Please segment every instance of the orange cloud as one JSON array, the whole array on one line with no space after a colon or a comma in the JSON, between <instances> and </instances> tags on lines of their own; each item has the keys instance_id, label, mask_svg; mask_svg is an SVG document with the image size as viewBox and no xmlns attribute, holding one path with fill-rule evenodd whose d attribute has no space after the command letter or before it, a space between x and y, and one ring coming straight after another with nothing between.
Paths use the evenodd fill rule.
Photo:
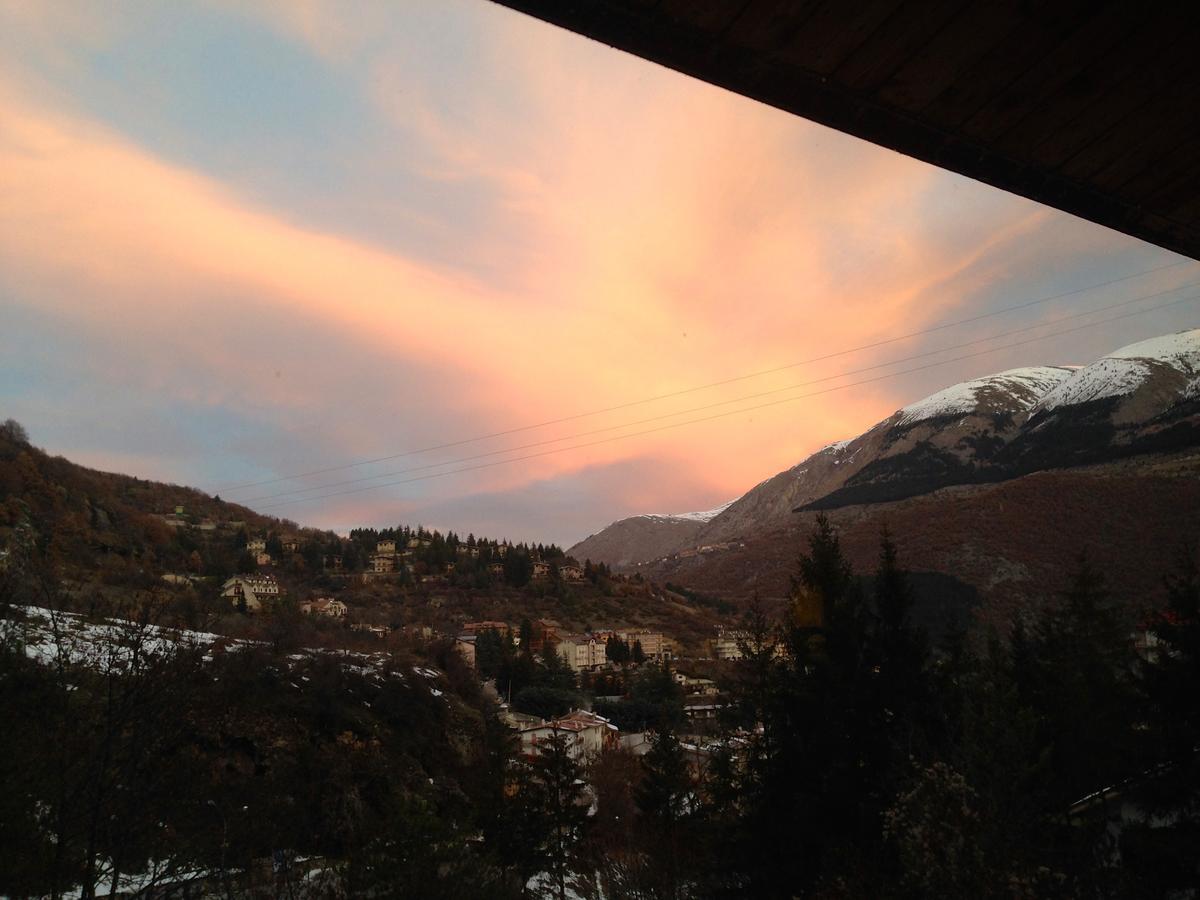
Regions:
<instances>
[{"instance_id":1,"label":"orange cloud","mask_svg":"<svg viewBox=\"0 0 1200 900\"><path fill-rule=\"evenodd\" d=\"M201 402L282 406L320 415L323 368L338 361L266 345L293 358L288 383L256 380L249 399L246 356L189 332L188 321L221 317L235 330L249 305L262 315L311 321L346 341L447 374L419 386L435 405L460 413L459 437L568 414L792 362L933 322L1002 273L1002 252L1047 225L1048 214L1021 200L966 183L952 205L973 212L970 227L933 230L925 201L950 183L935 170L489 6L505 104L485 78L465 86L454 116L448 116L400 57L384 52L370 63L363 89L392 128L415 136L425 153L410 164L427 179L480 181L501 199L478 244L461 248L465 257L493 256L507 288L281 216L210 177L160 158L65 106L53 110L36 103L11 81L0 88L0 263L39 289L38 302L100 331L134 332L145 378L184 355L223 375ZM829 440L856 433L910 398L879 385L435 482L446 494L498 489L641 456L674 463L708 499L731 497ZM313 1L262 8L332 66L345 65L346 47L365 48L363 27ZM880 358L877 352L549 430L563 435L820 376ZM360 456L374 418L391 414L397 385L365 384L369 405L360 433L344 436L347 457ZM163 391L190 390L163 373ZM661 485L644 485L647 501L659 500Z\"/></svg>"}]
</instances>

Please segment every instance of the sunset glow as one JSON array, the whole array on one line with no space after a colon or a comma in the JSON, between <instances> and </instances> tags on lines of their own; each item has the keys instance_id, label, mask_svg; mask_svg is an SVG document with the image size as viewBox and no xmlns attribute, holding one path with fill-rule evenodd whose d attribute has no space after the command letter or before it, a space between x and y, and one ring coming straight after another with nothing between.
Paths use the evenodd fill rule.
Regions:
<instances>
[{"instance_id":1,"label":"sunset glow","mask_svg":"<svg viewBox=\"0 0 1200 900\"><path fill-rule=\"evenodd\" d=\"M368 5L359 17L316 1L259 5L253 14L232 3L144 5L0 3L0 401L41 446L89 465L198 486L306 524L335 528L410 522L480 534L570 543L626 514L713 508L833 440L857 434L901 406L953 382L1020 365L1086 363L1117 345L1196 324L1186 305L974 359L737 415L601 444L596 440L654 426L635 426L564 441L584 448L318 501L282 492L408 469L651 418L909 356L1199 280L1200 268L1157 248L777 111L478 0ZM514 429L776 367L1155 268L1156 272L1025 311L708 390L410 457L279 483L276 478Z\"/></svg>"}]
</instances>

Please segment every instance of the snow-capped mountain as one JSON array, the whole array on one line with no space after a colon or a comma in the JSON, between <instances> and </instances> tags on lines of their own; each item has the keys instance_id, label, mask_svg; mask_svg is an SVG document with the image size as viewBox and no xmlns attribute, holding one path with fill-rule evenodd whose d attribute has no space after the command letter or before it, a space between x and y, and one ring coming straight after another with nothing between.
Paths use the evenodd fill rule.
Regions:
<instances>
[{"instance_id":1,"label":"snow-capped mountain","mask_svg":"<svg viewBox=\"0 0 1200 900\"><path fill-rule=\"evenodd\" d=\"M671 514L648 514L638 517L663 521L680 522L694 522L703 524L708 522L723 512L735 501L731 500L715 508L705 511Z\"/></svg>"},{"instance_id":2,"label":"snow-capped mountain","mask_svg":"<svg viewBox=\"0 0 1200 900\"><path fill-rule=\"evenodd\" d=\"M572 555L628 566L700 546L720 545L788 524L797 508L825 508L899 500L951 485L1003 480L1038 470L1097 462L1129 455L1200 445L1200 328L1130 344L1085 367L1034 366L1010 370L953 385L900 409L858 437L828 444L795 466L764 481L727 506L707 513L672 516L638 516L616 522L572 548Z\"/></svg>"},{"instance_id":3,"label":"snow-capped mountain","mask_svg":"<svg viewBox=\"0 0 1200 900\"><path fill-rule=\"evenodd\" d=\"M1037 404L1039 410L1051 411L1060 407L1077 405L1110 398L1124 398L1137 393L1156 380L1160 381L1168 401L1187 394L1200 374L1200 328L1150 339L1126 346L1083 368L1044 394Z\"/></svg>"},{"instance_id":4,"label":"snow-capped mountain","mask_svg":"<svg viewBox=\"0 0 1200 900\"><path fill-rule=\"evenodd\" d=\"M954 385L900 410L892 417L898 427L947 416L970 415L991 405L1000 410L1011 410L1015 408L1032 409L1043 396L1057 388L1070 378L1072 370L1064 367L1036 366L1015 369Z\"/></svg>"}]
</instances>

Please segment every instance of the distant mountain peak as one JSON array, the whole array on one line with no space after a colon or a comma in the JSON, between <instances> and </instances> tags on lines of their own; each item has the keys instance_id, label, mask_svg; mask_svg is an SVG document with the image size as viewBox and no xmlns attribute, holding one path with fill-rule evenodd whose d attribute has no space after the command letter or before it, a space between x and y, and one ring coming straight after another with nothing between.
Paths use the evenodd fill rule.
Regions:
<instances>
[{"instance_id":1,"label":"distant mountain peak","mask_svg":"<svg viewBox=\"0 0 1200 900\"><path fill-rule=\"evenodd\" d=\"M643 517L653 519L707 523L728 508L738 498L736 498L710 510L694 512L666 514L644 514Z\"/></svg>"},{"instance_id":2,"label":"distant mountain peak","mask_svg":"<svg viewBox=\"0 0 1200 900\"><path fill-rule=\"evenodd\" d=\"M1200 374L1200 329L1190 329L1137 342L1121 348L1092 363L1073 372L1070 377L1044 395L1036 405L1039 410L1052 411L1060 407L1077 405L1098 400L1121 397L1134 393L1159 371L1175 371L1185 378ZM1181 386L1181 396L1187 396L1188 386Z\"/></svg>"},{"instance_id":3,"label":"distant mountain peak","mask_svg":"<svg viewBox=\"0 0 1200 900\"><path fill-rule=\"evenodd\" d=\"M937 392L898 411L893 418L896 426L905 426L945 416L972 414L981 411L992 411L980 407L995 406L995 411L1013 411L1013 406L1022 411L1031 409L1041 397L1071 376L1071 368L1056 366L1032 366L1013 369L956 384Z\"/></svg>"}]
</instances>

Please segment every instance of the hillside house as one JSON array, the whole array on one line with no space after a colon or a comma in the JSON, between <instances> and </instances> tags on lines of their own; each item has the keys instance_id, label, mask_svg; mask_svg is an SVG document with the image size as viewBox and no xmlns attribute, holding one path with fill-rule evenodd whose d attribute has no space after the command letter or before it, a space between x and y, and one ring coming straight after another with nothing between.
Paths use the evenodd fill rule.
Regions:
<instances>
[{"instance_id":1,"label":"hillside house","mask_svg":"<svg viewBox=\"0 0 1200 900\"><path fill-rule=\"evenodd\" d=\"M784 646L769 638L765 640L761 646L755 646L751 636L748 632L728 629L718 626L716 636L712 645L714 658L724 660L739 660L744 658L742 647L748 645L756 651L768 647L773 648L775 657L781 656L786 652Z\"/></svg>"},{"instance_id":2,"label":"hillside house","mask_svg":"<svg viewBox=\"0 0 1200 900\"><path fill-rule=\"evenodd\" d=\"M286 553L295 553L299 552L300 546L300 541L292 536L281 541L282 550Z\"/></svg>"},{"instance_id":3,"label":"hillside house","mask_svg":"<svg viewBox=\"0 0 1200 900\"><path fill-rule=\"evenodd\" d=\"M371 556L371 567L373 572L379 574L390 573L394 572L396 568L396 564L394 556L376 554Z\"/></svg>"},{"instance_id":4,"label":"hillside house","mask_svg":"<svg viewBox=\"0 0 1200 900\"><path fill-rule=\"evenodd\" d=\"M335 598L321 598L302 603L299 608L302 613L308 615L319 615L331 618L343 618L347 615L348 609L345 603Z\"/></svg>"},{"instance_id":5,"label":"hillside house","mask_svg":"<svg viewBox=\"0 0 1200 900\"><path fill-rule=\"evenodd\" d=\"M532 578L535 580L543 580L550 577L550 566L546 562L536 561L532 565Z\"/></svg>"},{"instance_id":6,"label":"hillside house","mask_svg":"<svg viewBox=\"0 0 1200 900\"><path fill-rule=\"evenodd\" d=\"M420 537L411 537L408 542L407 545L409 549L416 549L431 546L432 542L431 539Z\"/></svg>"},{"instance_id":7,"label":"hillside house","mask_svg":"<svg viewBox=\"0 0 1200 900\"><path fill-rule=\"evenodd\" d=\"M392 539L385 539L377 542L376 549L376 554L394 556L396 552L396 542Z\"/></svg>"},{"instance_id":8,"label":"hillside house","mask_svg":"<svg viewBox=\"0 0 1200 900\"><path fill-rule=\"evenodd\" d=\"M674 672L673 678L688 694L713 695L719 693L715 681L705 678L690 676L681 672Z\"/></svg>"},{"instance_id":9,"label":"hillside house","mask_svg":"<svg viewBox=\"0 0 1200 900\"><path fill-rule=\"evenodd\" d=\"M456 549L457 555L472 558L478 558L480 554L478 546L470 546L463 544L459 544Z\"/></svg>"},{"instance_id":10,"label":"hillside house","mask_svg":"<svg viewBox=\"0 0 1200 900\"><path fill-rule=\"evenodd\" d=\"M235 575L224 583L221 596L230 600L236 608L244 600L246 611L259 612L266 603L281 596L282 590L273 575Z\"/></svg>"},{"instance_id":11,"label":"hillside house","mask_svg":"<svg viewBox=\"0 0 1200 900\"><path fill-rule=\"evenodd\" d=\"M577 710L563 717L538 724L526 726L520 729L521 748L523 753L532 756L538 752L539 745L556 734L566 734L569 738L569 752L573 759L581 761L588 756L600 753L604 748L616 746L619 741L619 731L608 720L593 713Z\"/></svg>"},{"instance_id":12,"label":"hillside house","mask_svg":"<svg viewBox=\"0 0 1200 900\"><path fill-rule=\"evenodd\" d=\"M577 672L599 668L607 663L605 642L593 635L569 634L561 637L555 650L573 671Z\"/></svg>"},{"instance_id":13,"label":"hillside house","mask_svg":"<svg viewBox=\"0 0 1200 900\"><path fill-rule=\"evenodd\" d=\"M266 540L262 538L252 538L247 541L246 550L253 555L261 552L265 552L266 548Z\"/></svg>"},{"instance_id":14,"label":"hillside house","mask_svg":"<svg viewBox=\"0 0 1200 900\"><path fill-rule=\"evenodd\" d=\"M579 582L583 581L584 574L581 567L572 564L560 565L558 569L558 574L561 580L568 582Z\"/></svg>"},{"instance_id":15,"label":"hillside house","mask_svg":"<svg viewBox=\"0 0 1200 900\"><path fill-rule=\"evenodd\" d=\"M663 633L637 629L626 629L616 632L618 638L629 645L631 651L636 643L640 643L643 652L647 659L662 660L667 654Z\"/></svg>"},{"instance_id":16,"label":"hillside house","mask_svg":"<svg viewBox=\"0 0 1200 900\"><path fill-rule=\"evenodd\" d=\"M504 575L504 563L494 562L488 565L488 573L491 578L502 578Z\"/></svg>"},{"instance_id":17,"label":"hillside house","mask_svg":"<svg viewBox=\"0 0 1200 900\"><path fill-rule=\"evenodd\" d=\"M718 626L716 636L713 642L713 657L722 660L739 660L744 658L742 647L749 639L747 632L726 629Z\"/></svg>"},{"instance_id":18,"label":"hillside house","mask_svg":"<svg viewBox=\"0 0 1200 900\"><path fill-rule=\"evenodd\" d=\"M267 566L272 565L274 561L270 554L264 551L253 553L255 561L257 566Z\"/></svg>"},{"instance_id":19,"label":"hillside house","mask_svg":"<svg viewBox=\"0 0 1200 900\"><path fill-rule=\"evenodd\" d=\"M685 697L683 703L685 715L689 723L694 724L702 722L709 722L715 720L720 710L727 705L724 699L715 695L692 694Z\"/></svg>"}]
</instances>

